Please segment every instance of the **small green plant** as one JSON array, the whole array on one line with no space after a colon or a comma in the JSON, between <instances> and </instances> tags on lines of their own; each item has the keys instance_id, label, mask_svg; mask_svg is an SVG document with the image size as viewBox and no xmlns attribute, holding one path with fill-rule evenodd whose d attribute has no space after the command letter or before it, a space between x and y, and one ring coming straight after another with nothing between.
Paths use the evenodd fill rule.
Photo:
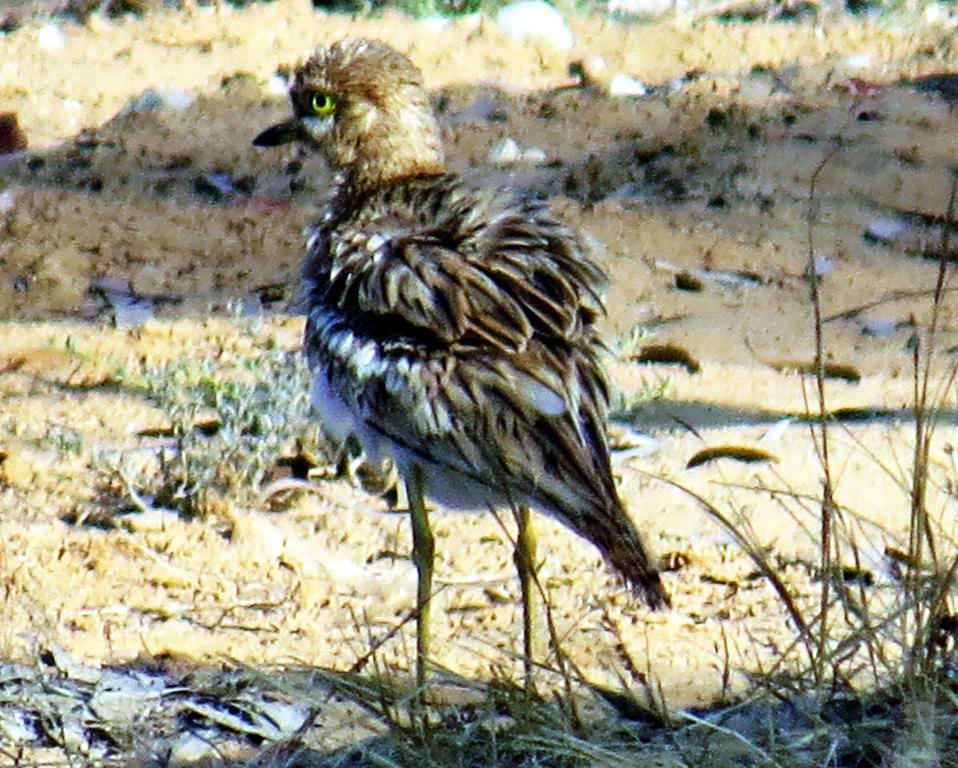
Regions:
<instances>
[{"instance_id":1,"label":"small green plant","mask_svg":"<svg viewBox=\"0 0 958 768\"><path fill-rule=\"evenodd\" d=\"M83 454L85 446L84 441L81 435L73 429L65 425L53 425L48 428L44 441L49 441L60 454L69 455L79 456Z\"/></svg>"},{"instance_id":2,"label":"small green plant","mask_svg":"<svg viewBox=\"0 0 958 768\"><path fill-rule=\"evenodd\" d=\"M629 421L640 420L639 411L643 405L652 401L667 399L672 391L672 381L670 377L657 375L652 377L642 377L640 389L629 392L624 392L616 389L612 394L610 405L610 410L615 418Z\"/></svg>"},{"instance_id":3,"label":"small green plant","mask_svg":"<svg viewBox=\"0 0 958 768\"><path fill-rule=\"evenodd\" d=\"M633 326L626 333L619 337L613 342L612 347L613 352L619 359L630 359L637 355L643 346L648 342L651 337L651 333L646 325L640 323Z\"/></svg>"},{"instance_id":4,"label":"small green plant","mask_svg":"<svg viewBox=\"0 0 958 768\"><path fill-rule=\"evenodd\" d=\"M309 417L310 382L307 368L299 353L269 347L244 357L180 357L166 364L149 367L128 380L169 417L169 428L161 431L173 441L156 452L154 462L135 471L127 457L115 456L108 460L115 480L119 480L135 507L169 508L189 518L202 512L211 494L243 499L260 486L283 452L293 444L317 442L317 427Z\"/></svg>"}]
</instances>

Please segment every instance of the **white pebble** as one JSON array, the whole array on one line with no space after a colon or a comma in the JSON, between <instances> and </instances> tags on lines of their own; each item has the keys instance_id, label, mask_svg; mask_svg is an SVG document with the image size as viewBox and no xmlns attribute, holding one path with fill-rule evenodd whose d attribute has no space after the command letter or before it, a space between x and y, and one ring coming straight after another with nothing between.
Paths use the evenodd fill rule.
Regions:
<instances>
[{"instance_id":1,"label":"white pebble","mask_svg":"<svg viewBox=\"0 0 958 768\"><path fill-rule=\"evenodd\" d=\"M287 94L288 88L288 83L286 78L279 74L275 74L267 81L267 91L272 94L281 95Z\"/></svg>"},{"instance_id":2,"label":"white pebble","mask_svg":"<svg viewBox=\"0 0 958 768\"><path fill-rule=\"evenodd\" d=\"M128 112L141 113L154 111L164 108L179 110L185 109L193 103L193 96L186 91L181 89L158 90L149 88L137 96L131 99L124 111Z\"/></svg>"},{"instance_id":3,"label":"white pebble","mask_svg":"<svg viewBox=\"0 0 958 768\"><path fill-rule=\"evenodd\" d=\"M620 13L643 16L655 16L672 10L673 0L609 0L607 7L608 12L613 13Z\"/></svg>"},{"instance_id":4,"label":"white pebble","mask_svg":"<svg viewBox=\"0 0 958 768\"><path fill-rule=\"evenodd\" d=\"M850 55L843 58L840 62L840 68L846 70L862 70L871 67L873 62L871 55L866 53L859 53Z\"/></svg>"},{"instance_id":5,"label":"white pebble","mask_svg":"<svg viewBox=\"0 0 958 768\"><path fill-rule=\"evenodd\" d=\"M165 106L171 109L178 110L182 110L188 108L193 102L193 96L185 90L181 89L169 89L160 92L160 94Z\"/></svg>"},{"instance_id":6,"label":"white pebble","mask_svg":"<svg viewBox=\"0 0 958 768\"><path fill-rule=\"evenodd\" d=\"M615 97L639 97L646 96L648 91L643 82L631 76L623 74L617 74L609 81L609 95Z\"/></svg>"},{"instance_id":7,"label":"white pebble","mask_svg":"<svg viewBox=\"0 0 958 768\"><path fill-rule=\"evenodd\" d=\"M814 272L816 276L822 277L830 275L834 270L834 261L830 257L821 255L814 256Z\"/></svg>"},{"instance_id":8,"label":"white pebble","mask_svg":"<svg viewBox=\"0 0 958 768\"><path fill-rule=\"evenodd\" d=\"M232 174L228 172L214 172L206 174L204 178L209 185L221 195L228 196L236 193L237 190L233 182Z\"/></svg>"},{"instance_id":9,"label":"white pebble","mask_svg":"<svg viewBox=\"0 0 958 768\"><path fill-rule=\"evenodd\" d=\"M521 162L533 165L541 165L547 161L547 154L544 149L537 147L522 148L513 138L507 137L497 143L489 153L489 162L494 165L507 166Z\"/></svg>"},{"instance_id":10,"label":"white pebble","mask_svg":"<svg viewBox=\"0 0 958 768\"><path fill-rule=\"evenodd\" d=\"M585 70L592 74L597 74L603 72L608 68L608 64L605 58L600 55L594 55L587 58L584 63Z\"/></svg>"},{"instance_id":11,"label":"white pebble","mask_svg":"<svg viewBox=\"0 0 958 768\"><path fill-rule=\"evenodd\" d=\"M147 511L121 515L119 519L128 530L135 532L164 532L171 529L181 522L179 515L174 511L162 508L152 508Z\"/></svg>"},{"instance_id":12,"label":"white pebble","mask_svg":"<svg viewBox=\"0 0 958 768\"><path fill-rule=\"evenodd\" d=\"M58 25L52 23L48 23L41 27L37 34L37 42L40 47L46 50L54 50L61 49L65 44L65 36L62 30Z\"/></svg>"},{"instance_id":13,"label":"white pebble","mask_svg":"<svg viewBox=\"0 0 958 768\"><path fill-rule=\"evenodd\" d=\"M521 151L521 158L524 162L535 165L546 163L547 157L546 151L538 147L530 147Z\"/></svg>"},{"instance_id":14,"label":"white pebble","mask_svg":"<svg viewBox=\"0 0 958 768\"><path fill-rule=\"evenodd\" d=\"M514 164L520 160L522 156L522 152L517 142L510 137L506 137L494 146L489 155L489 162L496 165L510 165Z\"/></svg>"},{"instance_id":15,"label":"white pebble","mask_svg":"<svg viewBox=\"0 0 958 768\"><path fill-rule=\"evenodd\" d=\"M16 196L13 190L8 189L0 193L0 213L8 213L14 210L16 206Z\"/></svg>"},{"instance_id":16,"label":"white pebble","mask_svg":"<svg viewBox=\"0 0 958 768\"><path fill-rule=\"evenodd\" d=\"M891 242L904 232L907 225L901 218L880 218L869 222L866 228L866 234L878 240L885 242Z\"/></svg>"},{"instance_id":17,"label":"white pebble","mask_svg":"<svg viewBox=\"0 0 958 768\"><path fill-rule=\"evenodd\" d=\"M897 331L899 326L899 321L892 318L861 318L862 333L865 335L880 338L888 337Z\"/></svg>"},{"instance_id":18,"label":"white pebble","mask_svg":"<svg viewBox=\"0 0 958 768\"><path fill-rule=\"evenodd\" d=\"M113 310L114 314L113 321L116 328L125 329L136 328L142 325L154 317L154 306L151 301L133 296L125 294L107 294L107 299Z\"/></svg>"},{"instance_id":19,"label":"white pebble","mask_svg":"<svg viewBox=\"0 0 958 768\"><path fill-rule=\"evenodd\" d=\"M793 417L786 417L773 423L764 434L759 441L760 445L767 446L779 443L786 431L795 420Z\"/></svg>"},{"instance_id":20,"label":"white pebble","mask_svg":"<svg viewBox=\"0 0 958 768\"><path fill-rule=\"evenodd\" d=\"M511 36L517 38L542 37L559 49L570 49L574 44L574 38L561 13L544 0L522 0L504 7L495 15L496 23Z\"/></svg>"},{"instance_id":21,"label":"white pebble","mask_svg":"<svg viewBox=\"0 0 958 768\"><path fill-rule=\"evenodd\" d=\"M275 726L275 738L291 736L302 726L309 714L305 706L264 698L257 702L257 707L268 723Z\"/></svg>"},{"instance_id":22,"label":"white pebble","mask_svg":"<svg viewBox=\"0 0 958 768\"><path fill-rule=\"evenodd\" d=\"M638 184L630 181L624 183L609 195L610 199L620 200L636 198L641 196L641 190Z\"/></svg>"}]
</instances>

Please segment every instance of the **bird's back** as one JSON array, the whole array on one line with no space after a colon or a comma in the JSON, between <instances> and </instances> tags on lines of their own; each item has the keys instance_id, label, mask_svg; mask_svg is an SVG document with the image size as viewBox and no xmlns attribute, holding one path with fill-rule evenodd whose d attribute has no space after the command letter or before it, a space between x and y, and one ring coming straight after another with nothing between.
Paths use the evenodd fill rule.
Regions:
<instances>
[{"instance_id":1,"label":"bird's back","mask_svg":"<svg viewBox=\"0 0 958 768\"><path fill-rule=\"evenodd\" d=\"M309 304L306 346L316 377L320 410L342 424L327 424L334 432L355 431L371 454L390 453L406 473L414 463L424 471L429 495L448 506L483 508L504 503L531 505L553 515L593 543L651 604L662 604L666 598L642 541L618 499L611 472L605 431L608 391L599 360L600 344L595 330L604 278L573 236L542 203L521 197L481 193L463 186L452 177L435 175L401 180L378 190L354 193L342 188L313 236L304 270Z\"/></svg>"}]
</instances>

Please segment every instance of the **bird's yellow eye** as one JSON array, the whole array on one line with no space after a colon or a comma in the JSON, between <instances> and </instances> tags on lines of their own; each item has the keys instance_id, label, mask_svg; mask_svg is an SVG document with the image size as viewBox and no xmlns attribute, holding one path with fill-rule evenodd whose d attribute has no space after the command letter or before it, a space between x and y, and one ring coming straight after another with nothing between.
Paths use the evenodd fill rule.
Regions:
<instances>
[{"instance_id":1,"label":"bird's yellow eye","mask_svg":"<svg viewBox=\"0 0 958 768\"><path fill-rule=\"evenodd\" d=\"M336 100L332 95L324 93L317 93L312 96L310 104L312 112L316 115L324 117L333 114L336 108Z\"/></svg>"}]
</instances>

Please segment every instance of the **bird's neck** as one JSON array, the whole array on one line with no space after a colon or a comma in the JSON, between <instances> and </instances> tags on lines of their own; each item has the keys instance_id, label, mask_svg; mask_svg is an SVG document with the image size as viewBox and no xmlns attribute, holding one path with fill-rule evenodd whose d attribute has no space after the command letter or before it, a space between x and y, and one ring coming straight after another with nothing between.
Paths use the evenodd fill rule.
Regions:
<instances>
[{"instance_id":1,"label":"bird's neck","mask_svg":"<svg viewBox=\"0 0 958 768\"><path fill-rule=\"evenodd\" d=\"M377 154L371 162L360 158L341 172L341 186L355 192L372 192L410 178L446 174L446 165L440 148L426 148L419 146L413 153L402 148L394 148L391 152Z\"/></svg>"},{"instance_id":2,"label":"bird's neck","mask_svg":"<svg viewBox=\"0 0 958 768\"><path fill-rule=\"evenodd\" d=\"M373 166L366 166L360 163L343 170L336 177L337 196L356 199L409 180L444 175L447 170L441 154L434 157L419 155L414 158L392 157L388 163L378 162Z\"/></svg>"},{"instance_id":3,"label":"bird's neck","mask_svg":"<svg viewBox=\"0 0 958 768\"><path fill-rule=\"evenodd\" d=\"M371 199L405 184L434 179L449 175L444 164L409 169L407 173L388 177L360 178L342 171L336 174L333 185L333 193L327 204L326 213L326 220L342 221L351 217Z\"/></svg>"},{"instance_id":4,"label":"bird's neck","mask_svg":"<svg viewBox=\"0 0 958 768\"><path fill-rule=\"evenodd\" d=\"M443 174L446 170L440 130L435 118L425 105L408 109L403 105L387 105L388 107L367 116L363 131L350 136L349 132L343 135L332 158L334 166L338 166L349 186L357 190L374 191L407 178Z\"/></svg>"}]
</instances>

